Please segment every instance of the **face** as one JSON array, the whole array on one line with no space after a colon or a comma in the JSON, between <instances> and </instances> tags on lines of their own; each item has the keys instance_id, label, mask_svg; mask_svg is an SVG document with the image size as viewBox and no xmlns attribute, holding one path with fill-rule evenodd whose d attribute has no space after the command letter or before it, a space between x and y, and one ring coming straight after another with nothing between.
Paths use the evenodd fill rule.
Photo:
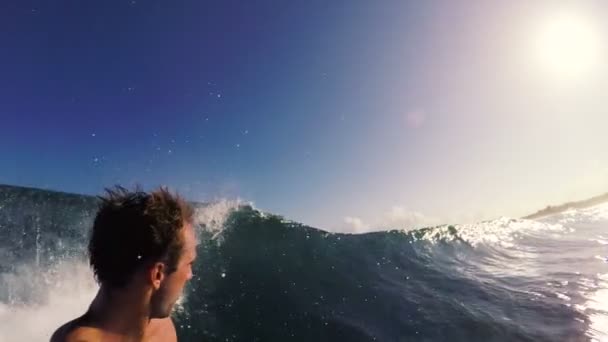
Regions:
<instances>
[{"instance_id":1,"label":"face","mask_svg":"<svg viewBox=\"0 0 608 342\"><path fill-rule=\"evenodd\" d=\"M153 294L152 301L152 314L153 318L163 318L169 316L175 304L179 298L187 281L191 279L193 275L192 271L192 267L196 257L196 238L192 225L187 224L181 232L184 243L182 254L178 262L176 271L164 276L160 286L157 291Z\"/></svg>"}]
</instances>

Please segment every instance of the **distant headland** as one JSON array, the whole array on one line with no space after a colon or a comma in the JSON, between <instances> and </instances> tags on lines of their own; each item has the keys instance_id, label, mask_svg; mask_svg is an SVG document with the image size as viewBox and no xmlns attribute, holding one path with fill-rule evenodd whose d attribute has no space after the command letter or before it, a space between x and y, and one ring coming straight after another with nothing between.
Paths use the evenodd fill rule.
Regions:
<instances>
[{"instance_id":1,"label":"distant headland","mask_svg":"<svg viewBox=\"0 0 608 342\"><path fill-rule=\"evenodd\" d=\"M559 213L565 211L569 209L576 209L585 208L600 204L608 201L608 193L607 193L584 200L572 202L568 202L560 205L554 206L549 205L545 208L522 218L526 219L534 219L550 215Z\"/></svg>"}]
</instances>

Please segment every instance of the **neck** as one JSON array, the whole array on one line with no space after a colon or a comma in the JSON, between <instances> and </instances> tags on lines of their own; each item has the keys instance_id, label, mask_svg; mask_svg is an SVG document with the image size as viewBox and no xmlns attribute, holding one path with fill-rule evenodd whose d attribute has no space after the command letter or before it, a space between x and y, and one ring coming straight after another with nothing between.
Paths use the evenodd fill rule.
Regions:
<instances>
[{"instance_id":1,"label":"neck","mask_svg":"<svg viewBox=\"0 0 608 342\"><path fill-rule=\"evenodd\" d=\"M123 341L142 341L149 323L150 322L149 311L146 301L141 291L135 291L128 286L123 289L109 289L102 285L86 314L93 325L108 333L122 338Z\"/></svg>"}]
</instances>

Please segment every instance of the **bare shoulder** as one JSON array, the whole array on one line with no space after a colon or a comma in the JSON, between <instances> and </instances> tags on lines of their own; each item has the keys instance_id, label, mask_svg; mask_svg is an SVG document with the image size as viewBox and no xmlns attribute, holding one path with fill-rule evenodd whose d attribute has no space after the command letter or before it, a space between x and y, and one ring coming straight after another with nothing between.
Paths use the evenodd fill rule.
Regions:
<instances>
[{"instance_id":1,"label":"bare shoulder","mask_svg":"<svg viewBox=\"0 0 608 342\"><path fill-rule=\"evenodd\" d=\"M65 324L56 330L51 337L50 342L92 342L101 341L103 336L107 337L100 329L85 325L81 317ZM145 341L150 342L177 342L177 336L175 327L172 320L169 316L168 318L158 319L151 319L146 335Z\"/></svg>"},{"instance_id":2,"label":"bare shoulder","mask_svg":"<svg viewBox=\"0 0 608 342\"><path fill-rule=\"evenodd\" d=\"M162 319L152 319L149 326L148 341L153 342L177 342L177 337L176 330L173 322L171 318L167 317Z\"/></svg>"},{"instance_id":3,"label":"bare shoulder","mask_svg":"<svg viewBox=\"0 0 608 342\"><path fill-rule=\"evenodd\" d=\"M51 337L50 342L92 342L101 340L101 331L95 328L82 325L81 318L78 318L65 324L56 330Z\"/></svg>"}]
</instances>

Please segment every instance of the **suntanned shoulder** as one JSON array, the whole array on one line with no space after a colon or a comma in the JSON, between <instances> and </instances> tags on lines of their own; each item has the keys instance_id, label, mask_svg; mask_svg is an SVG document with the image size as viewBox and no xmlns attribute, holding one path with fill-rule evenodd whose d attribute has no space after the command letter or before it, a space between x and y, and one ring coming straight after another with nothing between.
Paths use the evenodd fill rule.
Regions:
<instances>
[{"instance_id":1,"label":"suntanned shoulder","mask_svg":"<svg viewBox=\"0 0 608 342\"><path fill-rule=\"evenodd\" d=\"M65 324L54 332L49 342L92 342L101 341L101 330L94 328L85 326L81 326L78 319L74 320Z\"/></svg>"},{"instance_id":2,"label":"suntanned shoulder","mask_svg":"<svg viewBox=\"0 0 608 342\"><path fill-rule=\"evenodd\" d=\"M64 341L65 342L95 342L102 341L102 333L97 329L85 327L79 327L68 333Z\"/></svg>"},{"instance_id":3,"label":"suntanned shoulder","mask_svg":"<svg viewBox=\"0 0 608 342\"><path fill-rule=\"evenodd\" d=\"M99 329L87 326L83 326L81 318L79 318L65 324L54 332L49 342L92 342L103 341L104 332ZM177 342L177 336L175 327L172 319L170 317L162 319L152 319L150 323L149 330L145 338L145 342Z\"/></svg>"}]
</instances>

